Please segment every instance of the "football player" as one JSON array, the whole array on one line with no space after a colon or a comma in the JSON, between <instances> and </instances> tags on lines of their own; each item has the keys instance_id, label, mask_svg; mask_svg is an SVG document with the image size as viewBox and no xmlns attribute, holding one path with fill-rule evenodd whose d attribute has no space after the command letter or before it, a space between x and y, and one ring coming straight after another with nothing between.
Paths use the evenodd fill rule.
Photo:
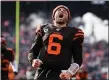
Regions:
<instances>
[{"instance_id":1,"label":"football player","mask_svg":"<svg viewBox=\"0 0 109 80\"><path fill-rule=\"evenodd\" d=\"M14 74L11 64L10 66L10 62L13 62L14 60L14 52L11 48L7 48L6 45L6 41L3 37L2 35L1 40L1 79L4 80L10 80L14 79Z\"/></svg>"},{"instance_id":2,"label":"football player","mask_svg":"<svg viewBox=\"0 0 109 80\"><path fill-rule=\"evenodd\" d=\"M36 30L36 34L29 53L28 57L30 64L31 62L32 67L38 69L36 70L35 79L40 80L70 80L74 74L78 71L81 66L82 62L82 45L84 37L84 34L82 30L77 28L68 26L68 24L70 20L70 13L69 9L65 6L63 5L59 5L54 9L52 14L53 24L47 23L48 24L38 26Z\"/></svg>"}]
</instances>

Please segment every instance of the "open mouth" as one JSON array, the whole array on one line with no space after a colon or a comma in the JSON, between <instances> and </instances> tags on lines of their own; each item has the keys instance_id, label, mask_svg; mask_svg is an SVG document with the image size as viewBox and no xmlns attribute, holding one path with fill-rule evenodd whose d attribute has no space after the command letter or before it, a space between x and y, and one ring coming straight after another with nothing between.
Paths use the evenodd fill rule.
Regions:
<instances>
[{"instance_id":1,"label":"open mouth","mask_svg":"<svg viewBox=\"0 0 109 80\"><path fill-rule=\"evenodd\" d=\"M60 13L59 18L63 18L63 14L61 14Z\"/></svg>"}]
</instances>

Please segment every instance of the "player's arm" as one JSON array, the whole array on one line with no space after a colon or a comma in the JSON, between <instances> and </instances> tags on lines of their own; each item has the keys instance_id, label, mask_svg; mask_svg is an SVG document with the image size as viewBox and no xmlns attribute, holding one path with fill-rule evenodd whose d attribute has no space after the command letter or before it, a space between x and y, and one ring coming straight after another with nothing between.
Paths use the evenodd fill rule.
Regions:
<instances>
[{"instance_id":1,"label":"player's arm","mask_svg":"<svg viewBox=\"0 0 109 80\"><path fill-rule=\"evenodd\" d=\"M42 46L42 37L41 26L38 26L36 30L36 32L35 37L30 50L28 55L28 59L31 65L32 65L33 59L37 59L37 58L39 54L39 52Z\"/></svg>"},{"instance_id":2,"label":"player's arm","mask_svg":"<svg viewBox=\"0 0 109 80\"><path fill-rule=\"evenodd\" d=\"M79 29L75 35L73 39L73 46L72 44L73 48L73 51L72 49L73 53L73 57L72 55L73 60L70 67L69 66L68 72L69 72L73 75L71 76L75 75L75 74L79 69L81 66L83 58L82 57L82 44L84 39L84 35L83 31Z\"/></svg>"},{"instance_id":3,"label":"player's arm","mask_svg":"<svg viewBox=\"0 0 109 80\"><path fill-rule=\"evenodd\" d=\"M9 61L13 62L15 59L15 53L13 49L9 48L6 49L10 52L8 53L10 53L8 57L9 59Z\"/></svg>"}]
</instances>

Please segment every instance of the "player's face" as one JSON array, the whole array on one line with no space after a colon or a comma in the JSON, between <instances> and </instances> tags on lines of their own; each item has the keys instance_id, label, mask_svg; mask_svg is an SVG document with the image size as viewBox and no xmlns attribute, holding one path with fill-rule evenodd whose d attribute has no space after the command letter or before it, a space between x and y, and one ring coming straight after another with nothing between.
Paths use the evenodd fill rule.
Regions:
<instances>
[{"instance_id":1,"label":"player's face","mask_svg":"<svg viewBox=\"0 0 109 80\"><path fill-rule=\"evenodd\" d=\"M56 19L53 21L57 21L55 22L61 24L67 23L68 19L68 14L67 10L63 8L59 8L55 13L54 18Z\"/></svg>"}]
</instances>

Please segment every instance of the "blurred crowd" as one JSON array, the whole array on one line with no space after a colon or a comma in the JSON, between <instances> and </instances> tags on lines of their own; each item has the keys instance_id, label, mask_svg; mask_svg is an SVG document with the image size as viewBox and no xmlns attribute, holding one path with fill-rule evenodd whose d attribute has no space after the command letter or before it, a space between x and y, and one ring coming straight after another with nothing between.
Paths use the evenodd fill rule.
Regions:
<instances>
[{"instance_id":1,"label":"blurred crowd","mask_svg":"<svg viewBox=\"0 0 109 80\"><path fill-rule=\"evenodd\" d=\"M94 43L87 42L86 43L84 39L83 50L83 63L82 68L86 70L88 73L88 78L91 79L99 79L97 80L101 79L104 80L102 79L107 79L108 65L108 58L109 60L108 52L109 54L108 50L108 46L109 44L104 40L98 41L92 42ZM26 24L25 25L26 18L23 16L21 16L20 19L20 43L19 41L20 45L19 62L18 68L19 66L18 70L18 74L16 75L16 79L33 79L35 73L35 69L32 68L29 63L27 58L29 49L30 49L34 34L35 30L35 28L32 28ZM11 19L8 19L3 21L1 26L2 34L6 39L7 41L7 46L14 49L15 51L15 25ZM98 36L100 36L99 34Z\"/></svg>"}]
</instances>

